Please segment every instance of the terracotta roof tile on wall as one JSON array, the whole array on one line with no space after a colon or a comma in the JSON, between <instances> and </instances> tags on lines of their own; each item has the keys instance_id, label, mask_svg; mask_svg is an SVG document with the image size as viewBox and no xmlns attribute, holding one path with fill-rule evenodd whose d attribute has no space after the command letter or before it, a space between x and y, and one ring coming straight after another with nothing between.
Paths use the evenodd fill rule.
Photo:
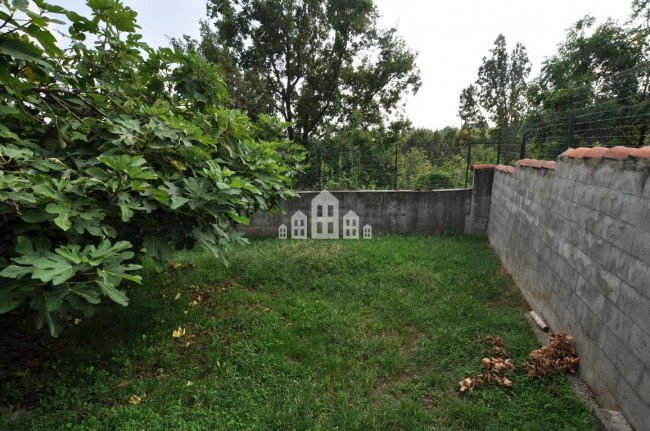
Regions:
<instances>
[{"instance_id":1,"label":"terracotta roof tile on wall","mask_svg":"<svg viewBox=\"0 0 650 431\"><path fill-rule=\"evenodd\" d=\"M560 157L579 158L602 158L623 160L630 157L639 158L650 158L650 146L635 148L620 146L616 146L611 148L601 147L596 147L592 148L586 147L582 147L569 149L560 155Z\"/></svg>"},{"instance_id":2,"label":"terracotta roof tile on wall","mask_svg":"<svg viewBox=\"0 0 650 431\"><path fill-rule=\"evenodd\" d=\"M603 158L616 159L625 159L629 157L630 152L632 149L627 147L621 146L615 146L606 151L603 155Z\"/></svg>"},{"instance_id":3,"label":"terracotta roof tile on wall","mask_svg":"<svg viewBox=\"0 0 650 431\"><path fill-rule=\"evenodd\" d=\"M500 164L495 167L496 170L502 171L510 174L514 174L515 170L515 168L511 166L503 165Z\"/></svg>"},{"instance_id":4,"label":"terracotta roof tile on wall","mask_svg":"<svg viewBox=\"0 0 650 431\"><path fill-rule=\"evenodd\" d=\"M632 149L630 152L630 156L637 158L639 158L650 159L650 146L644 146L644 147Z\"/></svg>"},{"instance_id":5,"label":"terracotta roof tile on wall","mask_svg":"<svg viewBox=\"0 0 650 431\"><path fill-rule=\"evenodd\" d=\"M554 161L541 160L529 159L523 159L516 162L516 166L524 166L537 168L550 169L555 169L556 162Z\"/></svg>"},{"instance_id":6,"label":"terracotta roof tile on wall","mask_svg":"<svg viewBox=\"0 0 650 431\"><path fill-rule=\"evenodd\" d=\"M476 164L478 165L474 165L473 168L474 170L487 169L492 169L496 166L492 164Z\"/></svg>"},{"instance_id":7,"label":"terracotta roof tile on wall","mask_svg":"<svg viewBox=\"0 0 650 431\"><path fill-rule=\"evenodd\" d=\"M558 157L559 159L566 158L574 158L578 159L589 158L600 158L622 160L629 158L637 158L650 159L650 146L646 146L639 148L633 148L620 146L610 148L602 147L587 147L571 148L567 150ZM515 163L516 166L530 167L541 169L554 170L556 166L556 161L549 160L523 159ZM515 172L515 168L507 165L478 164L473 166L473 170L488 169L493 169L512 174Z\"/></svg>"}]
</instances>

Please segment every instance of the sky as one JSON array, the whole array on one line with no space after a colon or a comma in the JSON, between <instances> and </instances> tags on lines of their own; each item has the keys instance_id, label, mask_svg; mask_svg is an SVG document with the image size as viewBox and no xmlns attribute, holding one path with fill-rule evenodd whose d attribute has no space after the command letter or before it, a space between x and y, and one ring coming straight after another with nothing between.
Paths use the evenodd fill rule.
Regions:
<instances>
[{"instance_id":1,"label":"sky","mask_svg":"<svg viewBox=\"0 0 650 431\"><path fill-rule=\"evenodd\" d=\"M601 22L609 17L623 21L629 15L631 0L374 0L381 16L380 23L382 27L396 26L409 47L419 53L417 63L420 70L422 85L418 93L406 99L405 113L415 126L435 129L447 126L461 126L457 115L459 94L463 88L474 82L483 57L487 55L498 35L503 34L510 50L519 41L525 46L533 67L531 77L536 76L544 58L555 54L557 45L565 38L566 30L575 22L589 13ZM144 41L153 46L168 46L168 37L179 37L186 33L198 39L199 31L198 22L206 17L206 0L122 0L138 13L138 21ZM53 2L70 9L86 12L85 0L62 0Z\"/></svg>"}]
</instances>

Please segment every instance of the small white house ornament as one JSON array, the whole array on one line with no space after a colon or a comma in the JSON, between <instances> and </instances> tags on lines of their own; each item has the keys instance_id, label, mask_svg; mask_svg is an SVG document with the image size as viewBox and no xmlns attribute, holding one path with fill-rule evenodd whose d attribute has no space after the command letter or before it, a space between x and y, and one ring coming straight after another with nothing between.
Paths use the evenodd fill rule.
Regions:
<instances>
[{"instance_id":1,"label":"small white house ornament","mask_svg":"<svg viewBox=\"0 0 650 431\"><path fill-rule=\"evenodd\" d=\"M343 216L343 239L359 239L359 216L351 210Z\"/></svg>"},{"instance_id":2,"label":"small white house ornament","mask_svg":"<svg viewBox=\"0 0 650 431\"><path fill-rule=\"evenodd\" d=\"M287 238L287 227L285 224L281 224L278 229L278 238L282 240L288 239Z\"/></svg>"},{"instance_id":3,"label":"small white house ornament","mask_svg":"<svg viewBox=\"0 0 650 431\"><path fill-rule=\"evenodd\" d=\"M339 200L327 191L324 190L311 200L311 235L312 239L335 239L339 238Z\"/></svg>"},{"instance_id":4,"label":"small white house ornament","mask_svg":"<svg viewBox=\"0 0 650 431\"><path fill-rule=\"evenodd\" d=\"M370 225L369 224L365 224L363 228L363 239L371 239L372 237L372 229Z\"/></svg>"},{"instance_id":5,"label":"small white house ornament","mask_svg":"<svg viewBox=\"0 0 650 431\"><path fill-rule=\"evenodd\" d=\"M290 226L292 239L307 239L307 217L302 211L298 211L293 215L291 217L291 221Z\"/></svg>"}]
</instances>

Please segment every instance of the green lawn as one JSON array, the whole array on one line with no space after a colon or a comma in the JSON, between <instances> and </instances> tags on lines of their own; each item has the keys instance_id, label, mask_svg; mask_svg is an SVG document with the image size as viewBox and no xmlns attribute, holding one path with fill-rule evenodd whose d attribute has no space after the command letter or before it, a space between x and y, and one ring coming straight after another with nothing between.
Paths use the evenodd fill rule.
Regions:
<instances>
[{"instance_id":1,"label":"green lawn","mask_svg":"<svg viewBox=\"0 0 650 431\"><path fill-rule=\"evenodd\" d=\"M564 376L557 377L550 389L543 381L529 381L521 364L539 344L524 319L526 304L499 268L497 259L484 239L467 236L437 237L382 237L367 241L258 241L230 252L230 267L201 252L179 253L176 266L159 275L145 270L145 285L129 288L130 307L106 306L94 318L72 326L55 342L38 336L23 353L40 359L21 358L19 367L4 364L0 395L0 406L34 407L29 417L0 424L0 428L12 430L171 430L307 429L448 430L541 430L590 429L591 413L574 395ZM469 396L457 392L461 376L480 371L482 348L476 341L477 334L498 336L507 341L517 368L511 377L513 388L488 385ZM5 343L17 342L23 323L15 316L8 321L0 317ZM172 338L172 330L185 326L185 336ZM138 405L128 402L133 395L140 397Z\"/></svg>"}]
</instances>

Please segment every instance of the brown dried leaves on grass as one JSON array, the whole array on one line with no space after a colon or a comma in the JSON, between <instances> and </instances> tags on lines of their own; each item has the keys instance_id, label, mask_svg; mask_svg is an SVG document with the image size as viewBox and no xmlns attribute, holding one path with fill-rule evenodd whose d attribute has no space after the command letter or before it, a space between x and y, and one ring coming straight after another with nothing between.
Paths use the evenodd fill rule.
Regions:
<instances>
[{"instance_id":1,"label":"brown dried leaves on grass","mask_svg":"<svg viewBox=\"0 0 650 431\"><path fill-rule=\"evenodd\" d=\"M538 376L547 377L556 371L565 371L575 373L579 359L576 355L575 348L573 344L573 338L565 333L559 333L557 334L552 334L549 346L543 347L530 353L528 361L522 365L528 369L528 377L532 378Z\"/></svg>"},{"instance_id":2,"label":"brown dried leaves on grass","mask_svg":"<svg viewBox=\"0 0 650 431\"><path fill-rule=\"evenodd\" d=\"M498 337L487 336L484 340L480 335L477 340L484 348L484 353L494 355L490 358L486 357L482 359L481 368L485 371L480 374L474 374L464 378L459 383L461 392L470 392L487 382L495 382L502 386L511 387L512 383L505 375L505 373L513 371L515 366L511 359L507 358L508 354L505 341Z\"/></svg>"},{"instance_id":3,"label":"brown dried leaves on grass","mask_svg":"<svg viewBox=\"0 0 650 431\"><path fill-rule=\"evenodd\" d=\"M529 370L527 377L531 378L539 376L548 377L556 371L575 372L579 361L573 343L573 338L565 333L551 334L550 345L533 351L529 354L529 360L522 365ZM513 383L504 375L514 370L515 366L509 356L505 341L498 337L488 336L484 338L478 336L477 340L483 347L483 352L493 357L483 357L481 365L484 372L480 374L473 374L464 378L459 382L461 391L470 393L485 383L493 381L502 386L511 387Z\"/></svg>"}]
</instances>

